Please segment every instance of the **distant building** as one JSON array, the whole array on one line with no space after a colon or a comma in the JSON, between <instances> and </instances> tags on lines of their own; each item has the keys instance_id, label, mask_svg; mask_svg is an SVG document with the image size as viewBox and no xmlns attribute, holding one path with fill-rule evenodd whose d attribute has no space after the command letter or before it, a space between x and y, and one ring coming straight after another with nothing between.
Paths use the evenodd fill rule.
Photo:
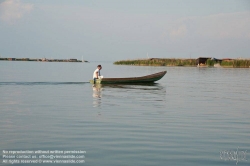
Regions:
<instances>
[{"instance_id":1,"label":"distant building","mask_svg":"<svg viewBox=\"0 0 250 166\"><path fill-rule=\"evenodd\" d=\"M77 59L71 59L68 61L73 62L77 62Z\"/></svg>"},{"instance_id":2,"label":"distant building","mask_svg":"<svg viewBox=\"0 0 250 166\"><path fill-rule=\"evenodd\" d=\"M209 59L211 59L211 57L199 57L198 59L197 57L196 64L198 65L202 65L207 63L205 62Z\"/></svg>"},{"instance_id":3,"label":"distant building","mask_svg":"<svg viewBox=\"0 0 250 166\"><path fill-rule=\"evenodd\" d=\"M231 61L235 59L233 59L229 58L225 58L221 60L226 61Z\"/></svg>"},{"instance_id":4,"label":"distant building","mask_svg":"<svg viewBox=\"0 0 250 166\"><path fill-rule=\"evenodd\" d=\"M221 63L222 61L222 59L218 59L210 57L199 57L199 59L198 57L196 61L197 65L205 65L207 60L209 60L207 59L213 60L217 63Z\"/></svg>"},{"instance_id":5,"label":"distant building","mask_svg":"<svg viewBox=\"0 0 250 166\"><path fill-rule=\"evenodd\" d=\"M15 58L8 58L9 61L15 61L17 59Z\"/></svg>"}]
</instances>

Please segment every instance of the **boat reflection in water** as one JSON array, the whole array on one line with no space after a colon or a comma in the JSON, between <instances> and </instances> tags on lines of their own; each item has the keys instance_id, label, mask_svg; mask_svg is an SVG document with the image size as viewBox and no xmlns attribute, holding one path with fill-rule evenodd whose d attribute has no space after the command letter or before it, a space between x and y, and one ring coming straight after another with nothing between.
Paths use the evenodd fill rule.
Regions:
<instances>
[{"instance_id":1,"label":"boat reflection in water","mask_svg":"<svg viewBox=\"0 0 250 166\"><path fill-rule=\"evenodd\" d=\"M93 107L100 107L101 105L101 101L102 93L101 95L102 90L102 86L99 84L98 86L97 84L92 86L93 90Z\"/></svg>"},{"instance_id":2,"label":"boat reflection in water","mask_svg":"<svg viewBox=\"0 0 250 166\"><path fill-rule=\"evenodd\" d=\"M160 84L156 83L146 83L142 84L95 84L92 86L93 92L93 107L101 107L106 106L110 107L115 106L122 106L127 102L133 102L137 103L141 106L145 106L151 102L158 101L157 103L158 103L157 107L165 106L166 88ZM125 101L121 103L119 102L112 102L113 100L117 101L117 99L123 99L120 101Z\"/></svg>"}]
</instances>

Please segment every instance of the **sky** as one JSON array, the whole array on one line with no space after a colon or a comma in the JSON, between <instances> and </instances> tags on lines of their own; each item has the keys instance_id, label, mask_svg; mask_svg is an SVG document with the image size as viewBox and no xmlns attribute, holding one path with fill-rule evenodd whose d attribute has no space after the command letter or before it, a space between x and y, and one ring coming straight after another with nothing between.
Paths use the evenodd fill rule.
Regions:
<instances>
[{"instance_id":1,"label":"sky","mask_svg":"<svg viewBox=\"0 0 250 166\"><path fill-rule=\"evenodd\" d=\"M144 58L197 58L202 56L220 58L250 58L250 0L69 0L0 0L0 57L50 58L61 59L73 58L91 61L111 61Z\"/></svg>"}]
</instances>

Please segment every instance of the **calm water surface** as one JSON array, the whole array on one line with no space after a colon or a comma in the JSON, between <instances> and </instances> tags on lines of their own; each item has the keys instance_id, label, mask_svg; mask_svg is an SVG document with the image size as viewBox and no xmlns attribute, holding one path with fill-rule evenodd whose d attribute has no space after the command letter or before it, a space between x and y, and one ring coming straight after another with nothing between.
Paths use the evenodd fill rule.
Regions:
<instances>
[{"instance_id":1,"label":"calm water surface","mask_svg":"<svg viewBox=\"0 0 250 166\"><path fill-rule=\"evenodd\" d=\"M237 165L250 165L250 69L199 68L193 67L157 67L135 66L115 66L111 62L73 63L12 62L0 62L0 151L2 156L2 150L85 150L85 164L75 164L88 166L100 165L108 166L117 165L184 165L188 166L199 165L235 165L237 161L221 159L221 151L246 151L246 156L239 161ZM165 70L169 72L157 84L149 85L114 85L93 87L88 82L91 78L94 70L99 63L103 64L102 76L107 77L118 77L141 76ZM66 165L76 165L74 164L62 164ZM4 165L1 161L0 165Z\"/></svg>"}]
</instances>

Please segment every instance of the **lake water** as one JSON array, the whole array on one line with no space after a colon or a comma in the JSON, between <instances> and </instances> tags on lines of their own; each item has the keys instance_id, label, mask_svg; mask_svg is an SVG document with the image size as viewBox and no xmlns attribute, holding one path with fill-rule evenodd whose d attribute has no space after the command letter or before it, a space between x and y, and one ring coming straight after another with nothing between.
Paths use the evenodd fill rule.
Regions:
<instances>
[{"instance_id":1,"label":"lake water","mask_svg":"<svg viewBox=\"0 0 250 166\"><path fill-rule=\"evenodd\" d=\"M201 68L191 67L158 67L136 66L118 66L108 62L74 63L13 62L12 62L0 62L0 157L3 158L3 151L17 150L60 150L64 151L71 150L79 150L86 151L83 164L62 164L66 165L106 166L127 165L142 166L151 165L181 165L190 166L197 165L206 166L250 165L250 69ZM120 77L141 76L167 70L167 74L156 84L150 85L114 85L98 87L94 87L88 82L91 78L96 67L100 63L103 67L101 74L105 77ZM238 162L229 154L234 154L238 151ZM0 165L12 165L4 164L1 160Z\"/></svg>"}]
</instances>

